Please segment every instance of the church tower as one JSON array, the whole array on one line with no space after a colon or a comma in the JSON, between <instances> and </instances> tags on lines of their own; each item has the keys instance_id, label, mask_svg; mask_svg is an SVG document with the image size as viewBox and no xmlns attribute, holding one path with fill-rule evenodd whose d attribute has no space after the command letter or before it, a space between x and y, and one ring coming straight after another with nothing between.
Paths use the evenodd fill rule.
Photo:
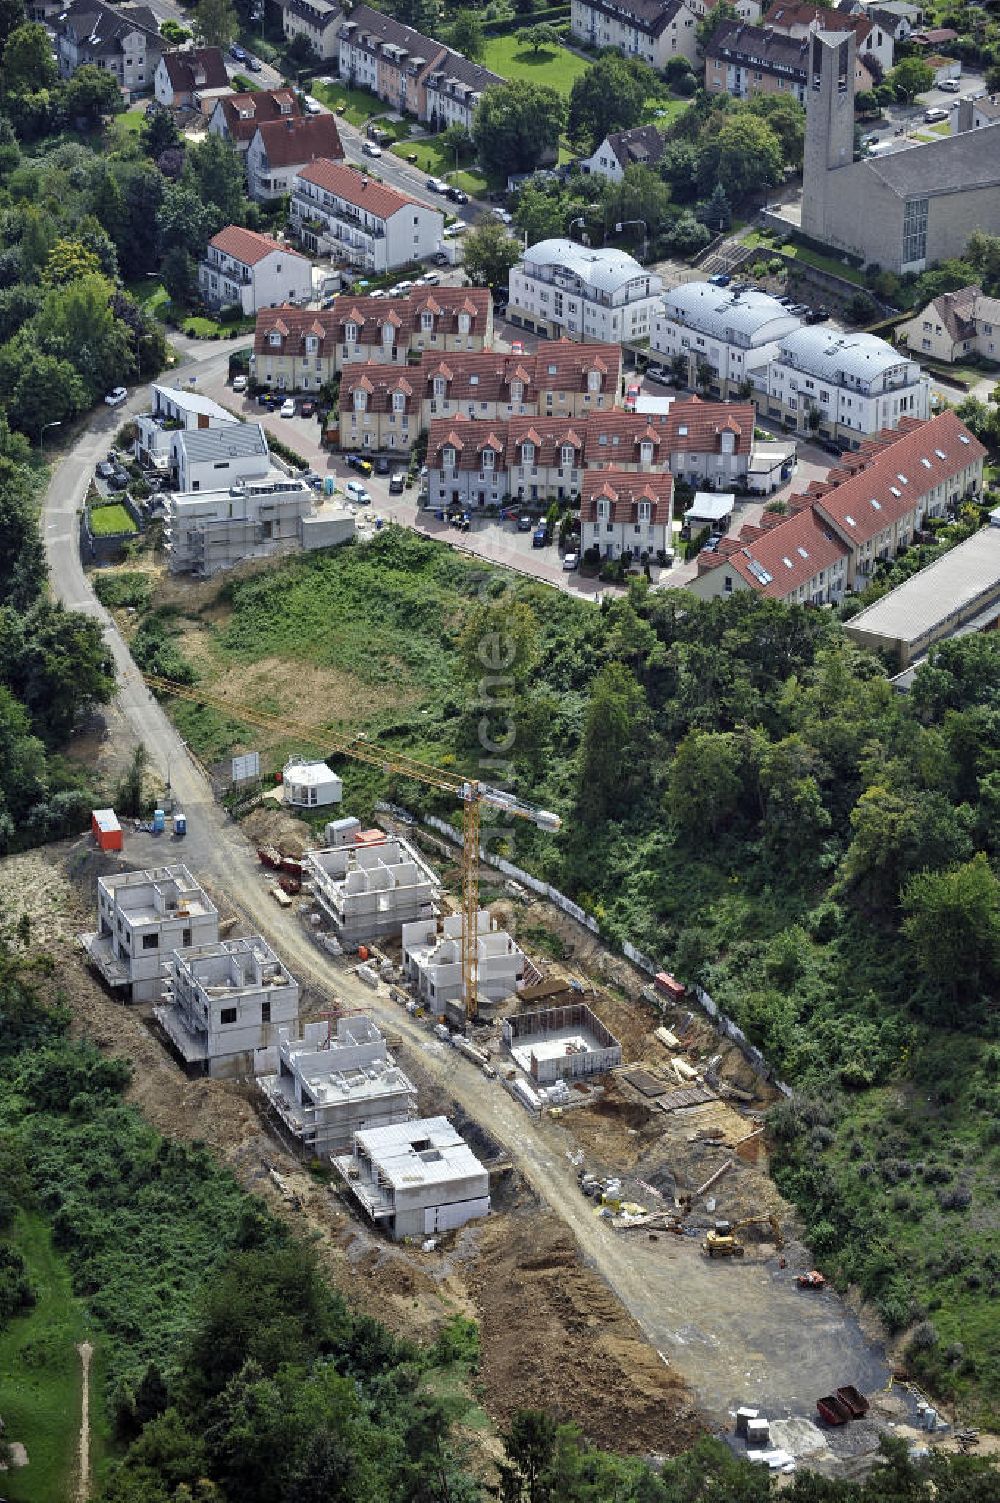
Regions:
<instances>
[{"instance_id":1,"label":"church tower","mask_svg":"<svg viewBox=\"0 0 1000 1503\"><path fill-rule=\"evenodd\" d=\"M833 33L818 31L810 35L806 102L807 116L804 151L802 219L802 232L822 242L830 238L833 227L828 224L827 192L830 173L854 162L854 117L856 41L853 31Z\"/></svg>"}]
</instances>

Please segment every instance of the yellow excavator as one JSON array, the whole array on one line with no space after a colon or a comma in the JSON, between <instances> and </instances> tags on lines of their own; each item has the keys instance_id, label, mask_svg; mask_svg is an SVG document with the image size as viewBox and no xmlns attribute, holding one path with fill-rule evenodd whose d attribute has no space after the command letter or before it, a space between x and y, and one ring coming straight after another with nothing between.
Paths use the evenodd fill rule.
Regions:
<instances>
[{"instance_id":1,"label":"yellow excavator","mask_svg":"<svg viewBox=\"0 0 1000 1503\"><path fill-rule=\"evenodd\" d=\"M725 1230L709 1230L702 1248L710 1258L721 1257L743 1257L745 1252L745 1247L736 1234L743 1228L754 1225L765 1224L769 1226L775 1246L780 1251L783 1246L783 1238L780 1225L776 1217L772 1214L748 1218L741 1221Z\"/></svg>"}]
</instances>

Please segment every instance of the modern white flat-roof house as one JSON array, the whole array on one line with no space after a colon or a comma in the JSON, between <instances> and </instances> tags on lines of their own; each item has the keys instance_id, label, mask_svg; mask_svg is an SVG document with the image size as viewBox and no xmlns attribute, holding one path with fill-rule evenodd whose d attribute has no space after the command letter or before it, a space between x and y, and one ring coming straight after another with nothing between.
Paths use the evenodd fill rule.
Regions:
<instances>
[{"instance_id":1,"label":"modern white flat-roof house","mask_svg":"<svg viewBox=\"0 0 1000 1503\"><path fill-rule=\"evenodd\" d=\"M169 977L173 951L217 942L219 918L216 907L185 866L176 864L148 870L115 873L98 878L98 931L80 936L85 952L107 984L135 1003L160 999Z\"/></svg>"},{"instance_id":2,"label":"modern white flat-roof house","mask_svg":"<svg viewBox=\"0 0 1000 1503\"><path fill-rule=\"evenodd\" d=\"M358 1013L337 1019L335 1031L326 1023L307 1024L300 1038L283 1033L278 1045L278 1071L259 1076L258 1086L297 1143L316 1158L349 1151L354 1133L406 1122L415 1112L416 1088L388 1054L385 1039L371 1019Z\"/></svg>"},{"instance_id":3,"label":"modern white flat-roof house","mask_svg":"<svg viewBox=\"0 0 1000 1503\"><path fill-rule=\"evenodd\" d=\"M271 469L270 454L263 426L259 423L247 423L237 420L225 425L179 429L171 433L169 466L177 491L183 493L217 489L242 481L264 478Z\"/></svg>"},{"instance_id":4,"label":"modern white flat-roof house","mask_svg":"<svg viewBox=\"0 0 1000 1503\"><path fill-rule=\"evenodd\" d=\"M305 869L311 879L314 898L333 924L339 940L350 948L360 942L399 936L407 924L417 920L433 920L440 887L432 871L412 847L400 838L386 836L380 844L349 844L305 853Z\"/></svg>"},{"instance_id":5,"label":"modern white flat-roof house","mask_svg":"<svg viewBox=\"0 0 1000 1503\"><path fill-rule=\"evenodd\" d=\"M278 1043L278 1028L292 1029L299 1021L299 985L265 940L257 934L243 938L217 941L173 952L163 1003L154 1008L154 1014L188 1070L220 1079L253 1074L255 1054Z\"/></svg>"},{"instance_id":6,"label":"modern white flat-roof house","mask_svg":"<svg viewBox=\"0 0 1000 1503\"><path fill-rule=\"evenodd\" d=\"M209 241L205 257L199 266L199 288L205 302L211 307L237 306L247 316L255 314L260 308L308 303L312 296L312 268L308 258L268 235L230 224Z\"/></svg>"},{"instance_id":7,"label":"modern white flat-roof house","mask_svg":"<svg viewBox=\"0 0 1000 1503\"><path fill-rule=\"evenodd\" d=\"M568 239L547 239L530 246L510 273L508 316L509 320L546 336L615 343L649 337L662 286L661 278L623 251L608 249L590 249Z\"/></svg>"},{"instance_id":8,"label":"modern white flat-roof house","mask_svg":"<svg viewBox=\"0 0 1000 1503\"><path fill-rule=\"evenodd\" d=\"M706 281L693 281L665 291L652 319L650 346L667 361L680 357L686 364L686 385L697 387L699 366L708 365L714 376L708 389L712 395L729 396L752 382L766 391L766 367L777 354L780 339L802 328L802 321L771 295L752 289L746 291L712 285Z\"/></svg>"},{"instance_id":9,"label":"modern white flat-roof house","mask_svg":"<svg viewBox=\"0 0 1000 1503\"><path fill-rule=\"evenodd\" d=\"M352 1153L334 1158L334 1163L360 1206L393 1240L420 1239L461 1226L490 1212L489 1174L448 1119L440 1116L354 1133Z\"/></svg>"},{"instance_id":10,"label":"modern white flat-roof house","mask_svg":"<svg viewBox=\"0 0 1000 1503\"><path fill-rule=\"evenodd\" d=\"M165 471L169 468L171 443L174 433L182 429L203 430L229 427L239 423L239 419L212 399L202 395L192 388L176 388L154 382L151 388L150 412L136 416L135 458Z\"/></svg>"},{"instance_id":11,"label":"modern white flat-roof house","mask_svg":"<svg viewBox=\"0 0 1000 1503\"><path fill-rule=\"evenodd\" d=\"M818 325L799 329L781 339L777 353L767 367L767 416L779 419L801 434L812 432L856 449L864 438L898 426L904 419L927 419L930 409L930 381L917 362L877 336L860 331L842 335Z\"/></svg>"}]
</instances>

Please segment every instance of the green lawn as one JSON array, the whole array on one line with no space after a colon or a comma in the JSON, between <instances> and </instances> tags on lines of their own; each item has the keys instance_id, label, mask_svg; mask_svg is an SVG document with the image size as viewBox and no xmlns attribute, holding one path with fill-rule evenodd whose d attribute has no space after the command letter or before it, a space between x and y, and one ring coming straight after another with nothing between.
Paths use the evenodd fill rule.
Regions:
<instances>
[{"instance_id":1,"label":"green lawn","mask_svg":"<svg viewBox=\"0 0 1000 1503\"><path fill-rule=\"evenodd\" d=\"M310 93L355 126L360 126L373 117L385 113L386 109L385 103L366 91L351 88L339 83L321 83L317 81L313 85Z\"/></svg>"},{"instance_id":2,"label":"green lawn","mask_svg":"<svg viewBox=\"0 0 1000 1503\"><path fill-rule=\"evenodd\" d=\"M91 530L95 536L110 536L122 533L134 533L138 530L133 519L123 505L117 502L92 508L89 515Z\"/></svg>"},{"instance_id":3,"label":"green lawn","mask_svg":"<svg viewBox=\"0 0 1000 1503\"><path fill-rule=\"evenodd\" d=\"M742 238L742 243L751 248L760 248L765 254L777 249L784 255L862 286L864 279L860 270L836 257L818 252L791 240L780 245L775 235L753 231Z\"/></svg>"},{"instance_id":4,"label":"green lawn","mask_svg":"<svg viewBox=\"0 0 1000 1503\"><path fill-rule=\"evenodd\" d=\"M433 176L447 180L474 196L480 196L486 192L488 185L486 176L475 168L466 167L455 171L455 153L436 139L416 141L403 141L390 149L405 161L412 160L419 170Z\"/></svg>"},{"instance_id":5,"label":"green lawn","mask_svg":"<svg viewBox=\"0 0 1000 1503\"><path fill-rule=\"evenodd\" d=\"M145 101L141 106L135 107L118 117L119 124L131 134L138 134L146 117L146 106Z\"/></svg>"},{"instance_id":6,"label":"green lawn","mask_svg":"<svg viewBox=\"0 0 1000 1503\"><path fill-rule=\"evenodd\" d=\"M663 131L691 106L692 99L672 99L654 95L645 101L643 112L642 123L655 125Z\"/></svg>"},{"instance_id":7,"label":"green lawn","mask_svg":"<svg viewBox=\"0 0 1000 1503\"><path fill-rule=\"evenodd\" d=\"M38 1302L28 1314L15 1318L0 1336L0 1389L6 1438L22 1442L28 1451L29 1465L3 1474L3 1495L13 1503L45 1503L71 1499L78 1454L80 1414L80 1359L75 1346L88 1335L82 1308L73 1295L68 1268L53 1247L48 1231L40 1216L21 1214L14 1225L13 1242L25 1259ZM99 1365L91 1367L91 1472L102 1448L105 1425L103 1406L103 1377Z\"/></svg>"},{"instance_id":8,"label":"green lawn","mask_svg":"<svg viewBox=\"0 0 1000 1503\"><path fill-rule=\"evenodd\" d=\"M483 59L485 66L506 79L549 85L567 97L575 80L588 70L592 64L565 48L543 48L536 52L525 46L512 35L488 38Z\"/></svg>"}]
</instances>

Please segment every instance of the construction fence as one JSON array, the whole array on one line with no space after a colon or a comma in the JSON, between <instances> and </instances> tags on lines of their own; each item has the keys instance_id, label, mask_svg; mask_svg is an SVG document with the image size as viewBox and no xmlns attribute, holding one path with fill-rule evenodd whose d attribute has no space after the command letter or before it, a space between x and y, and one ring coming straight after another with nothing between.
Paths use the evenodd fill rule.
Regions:
<instances>
[{"instance_id":1,"label":"construction fence","mask_svg":"<svg viewBox=\"0 0 1000 1503\"><path fill-rule=\"evenodd\" d=\"M616 950L648 976L653 977L666 967L655 962L630 942L606 936L596 919L557 889L507 860L480 848L481 862L551 903L599 938L610 948ZM793 1090L778 1079L766 1058L748 1039L738 1025L721 1010L703 987L695 986L693 990L698 1003L720 1034L735 1045L758 1076L769 1081L785 1098L792 1098ZM458 847L463 844L463 834L458 828L434 815L417 816L397 805L379 802L375 809L412 824L424 824Z\"/></svg>"}]
</instances>

